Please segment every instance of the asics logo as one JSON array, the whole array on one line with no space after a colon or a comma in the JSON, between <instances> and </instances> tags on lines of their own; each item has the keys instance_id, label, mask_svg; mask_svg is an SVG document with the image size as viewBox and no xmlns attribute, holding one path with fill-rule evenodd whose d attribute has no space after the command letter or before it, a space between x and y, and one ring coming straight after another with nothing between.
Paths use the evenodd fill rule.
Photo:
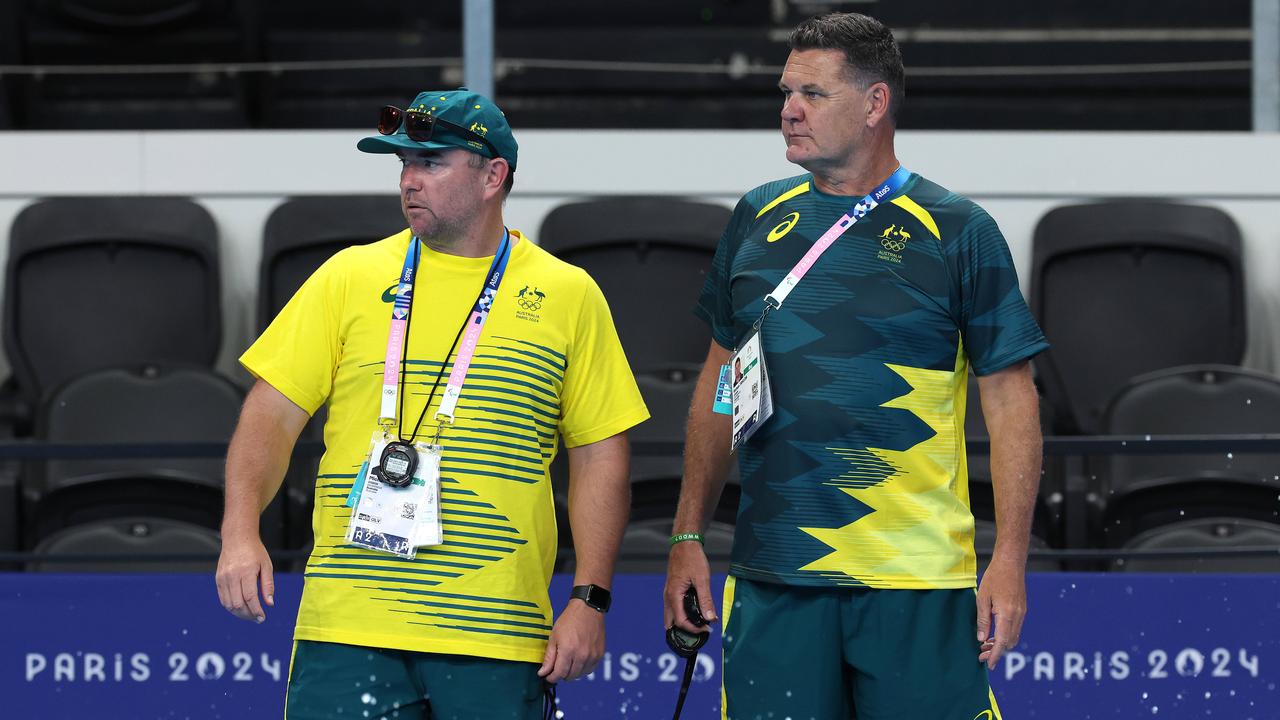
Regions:
<instances>
[{"instance_id":1,"label":"asics logo","mask_svg":"<svg viewBox=\"0 0 1280 720\"><path fill-rule=\"evenodd\" d=\"M769 243L774 243L790 232L793 227L797 224L800 216L799 212L792 212L783 219L783 221L773 228L769 233L766 240Z\"/></svg>"}]
</instances>

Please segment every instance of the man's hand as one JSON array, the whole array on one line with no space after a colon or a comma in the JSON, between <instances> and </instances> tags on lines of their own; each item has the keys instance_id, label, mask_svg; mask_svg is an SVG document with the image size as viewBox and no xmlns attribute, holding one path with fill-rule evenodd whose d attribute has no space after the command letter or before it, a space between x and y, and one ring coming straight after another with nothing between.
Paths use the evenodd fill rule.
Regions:
<instances>
[{"instance_id":1,"label":"man's hand","mask_svg":"<svg viewBox=\"0 0 1280 720\"><path fill-rule=\"evenodd\" d=\"M1024 570L1024 563L1015 562L995 556L984 574L977 595L977 640L982 643L978 660L986 663L989 669L993 669L1005 652L1017 645L1026 611L1026 596ZM991 616L995 616L994 633L990 633L992 623Z\"/></svg>"},{"instance_id":2,"label":"man's hand","mask_svg":"<svg viewBox=\"0 0 1280 720\"><path fill-rule=\"evenodd\" d=\"M261 623L265 621L265 613L259 601L259 582L261 582L261 593L267 606L274 606L274 583L272 562L261 540L255 535L251 538L224 538L216 574L217 591L221 604L236 617Z\"/></svg>"},{"instance_id":3,"label":"man's hand","mask_svg":"<svg viewBox=\"0 0 1280 720\"><path fill-rule=\"evenodd\" d=\"M691 585L696 591L702 616L709 623L717 620L715 603L712 597L709 563L701 543L694 541L683 541L672 546L669 556L668 574L664 592L664 628L675 626L696 634L705 632L706 628L699 627L690 622L684 610L684 594Z\"/></svg>"},{"instance_id":4,"label":"man's hand","mask_svg":"<svg viewBox=\"0 0 1280 720\"><path fill-rule=\"evenodd\" d=\"M544 657L544 661L538 672L539 676L553 684L565 680L574 680L592 672L605 652L605 629L604 614L586 605L584 601L575 598L570 600L554 624Z\"/></svg>"}]
</instances>

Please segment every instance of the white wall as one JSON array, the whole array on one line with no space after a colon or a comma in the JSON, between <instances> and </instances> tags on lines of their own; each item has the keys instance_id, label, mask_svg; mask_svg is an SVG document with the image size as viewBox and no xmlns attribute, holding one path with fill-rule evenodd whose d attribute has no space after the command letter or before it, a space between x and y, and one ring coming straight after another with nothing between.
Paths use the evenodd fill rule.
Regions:
<instances>
[{"instance_id":1,"label":"white wall","mask_svg":"<svg viewBox=\"0 0 1280 720\"><path fill-rule=\"evenodd\" d=\"M1025 286L1034 224L1049 208L1100 197L1159 197L1218 206L1235 218L1245 238L1251 334L1247 365L1273 371L1279 333L1272 328L1280 298L1280 177L1273 169L1280 154L1280 136L1235 133L999 133L903 132L898 137L898 153L905 166L979 202L997 219L1006 234ZM363 131L275 131L267 132L62 132L0 133L0 229L7 229L18 212L34 199L54 195L166 194L192 196L212 213L220 229L224 270L224 345L218 368L243 380L234 359L251 340L261 232L268 214L288 195L396 192L397 166L392 158L359 153L353 148ZM521 149L517 183L506 209L508 224L535 236L544 215L554 206L571 198L611 194L678 194L732 205L743 191L768 180L803 172L783 159L783 144L777 133L764 131L528 131L518 133ZM0 242L0 262L8 245Z\"/></svg>"}]
</instances>

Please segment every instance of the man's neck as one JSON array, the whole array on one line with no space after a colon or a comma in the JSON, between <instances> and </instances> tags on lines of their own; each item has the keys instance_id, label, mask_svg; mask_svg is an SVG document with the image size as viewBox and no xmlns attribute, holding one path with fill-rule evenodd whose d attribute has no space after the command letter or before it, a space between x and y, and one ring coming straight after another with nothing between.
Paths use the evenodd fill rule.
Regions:
<instances>
[{"instance_id":1,"label":"man's neck","mask_svg":"<svg viewBox=\"0 0 1280 720\"><path fill-rule=\"evenodd\" d=\"M476 258L493 256L497 253L506 231L500 216L493 221L478 224L456 237L420 238L426 246L436 252L455 256Z\"/></svg>"},{"instance_id":2,"label":"man's neck","mask_svg":"<svg viewBox=\"0 0 1280 720\"><path fill-rule=\"evenodd\" d=\"M868 152L859 153L848 163L842 166L815 168L811 170L817 189L826 194L860 197L869 194L879 187L900 165L893 148L892 139L888 138L888 142L881 143L876 147L868 148Z\"/></svg>"}]
</instances>

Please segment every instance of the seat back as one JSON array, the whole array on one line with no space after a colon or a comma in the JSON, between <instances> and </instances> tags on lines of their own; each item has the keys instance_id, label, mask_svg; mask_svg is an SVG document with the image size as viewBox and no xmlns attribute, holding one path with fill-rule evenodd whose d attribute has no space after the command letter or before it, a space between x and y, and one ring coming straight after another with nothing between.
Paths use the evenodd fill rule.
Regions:
<instances>
[{"instance_id":1,"label":"seat back","mask_svg":"<svg viewBox=\"0 0 1280 720\"><path fill-rule=\"evenodd\" d=\"M218 535L214 530L183 522L151 517L132 517L87 523L69 527L43 540L34 550L36 558L28 564L28 570L35 572L94 572L163 573L182 572L209 573L214 570L221 545ZM208 559L141 561L112 556L154 556L158 555L206 555ZM46 558L68 557L66 561L50 561ZM84 556L73 560L68 556Z\"/></svg>"},{"instance_id":2,"label":"seat back","mask_svg":"<svg viewBox=\"0 0 1280 720\"><path fill-rule=\"evenodd\" d=\"M74 380L55 391L40 415L38 434L44 441L56 443L228 442L232 435L243 398L240 390L224 378L201 368L166 368L147 366L136 370L112 369L93 372ZM52 492L69 485L110 478L143 475L160 475L220 489L223 484L223 460L219 458L127 458L87 460L49 460L44 467L42 493Z\"/></svg>"},{"instance_id":3,"label":"seat back","mask_svg":"<svg viewBox=\"0 0 1280 720\"><path fill-rule=\"evenodd\" d=\"M1142 375L1134 379L1112 398L1104 418L1102 432L1119 435L1187 435L1272 433L1280 426L1280 377L1237 367L1217 365L1195 365L1171 368ZM1193 476L1247 478L1280 486L1280 453L1217 452L1194 454L1132 454L1112 456L1107 463L1106 477L1111 491L1121 492L1131 485L1152 480Z\"/></svg>"},{"instance_id":4,"label":"seat back","mask_svg":"<svg viewBox=\"0 0 1280 720\"><path fill-rule=\"evenodd\" d=\"M91 370L147 364L184 364L213 367L221 340L220 284L216 226L208 212L188 199L152 197L114 198L60 198L41 201L24 208L13 223L5 283L4 342L20 392L34 407L49 390Z\"/></svg>"},{"instance_id":5,"label":"seat back","mask_svg":"<svg viewBox=\"0 0 1280 720\"><path fill-rule=\"evenodd\" d=\"M1107 495L1098 542L1109 547L1118 547L1153 529L1182 522L1222 517L1228 517L1280 525L1280 503L1276 502L1279 491L1274 483L1266 483L1250 478L1191 475L1187 477L1164 478L1135 482Z\"/></svg>"},{"instance_id":6,"label":"seat back","mask_svg":"<svg viewBox=\"0 0 1280 720\"><path fill-rule=\"evenodd\" d=\"M1224 549L1235 548L1271 548L1272 552L1260 555L1216 555L1173 557L1137 557L1118 560L1113 563L1113 570L1133 572L1180 572L1247 573L1280 573L1280 529L1280 525L1233 517L1214 517L1174 523L1150 530L1132 539L1124 545L1124 549L1175 550L1190 548Z\"/></svg>"},{"instance_id":7,"label":"seat back","mask_svg":"<svg viewBox=\"0 0 1280 720\"><path fill-rule=\"evenodd\" d=\"M1161 368L1194 363L1240 364L1245 346L1245 304L1240 232L1229 216L1215 208L1149 201L1115 201L1063 207L1048 212L1037 225L1034 235L1031 306L1053 348L1035 360L1048 402L1055 411L1056 432L1097 434L1108 399L1132 377Z\"/></svg>"},{"instance_id":8,"label":"seat back","mask_svg":"<svg viewBox=\"0 0 1280 720\"><path fill-rule=\"evenodd\" d=\"M265 225L262 255L259 266L258 325L264 329L310 275L335 253L349 246L373 242L397 233L406 227L398 196L345 196L310 196L290 199L273 210Z\"/></svg>"},{"instance_id":9,"label":"seat back","mask_svg":"<svg viewBox=\"0 0 1280 720\"><path fill-rule=\"evenodd\" d=\"M546 217L537 236L541 246L558 257L587 271L601 288L608 301L620 337L630 363L637 372L664 375L673 371L693 375L706 357L710 335L706 325L692 314L720 237L732 213L723 206L663 197L618 197L571 203L554 208Z\"/></svg>"},{"instance_id":10,"label":"seat back","mask_svg":"<svg viewBox=\"0 0 1280 720\"><path fill-rule=\"evenodd\" d=\"M123 444L227 442L232 435L242 397L240 390L227 380L201 368L162 368L150 366L137 370L113 369L90 373L56 390L42 409L38 421L38 438L55 443ZM86 522L132 516L158 516L217 529L222 511L223 458L186 458L59 459L31 465L24 483L25 505L30 516L25 532L28 544L36 542L64 528ZM262 513L262 538L269 547L281 546L284 530L282 502L276 500Z\"/></svg>"}]
</instances>

